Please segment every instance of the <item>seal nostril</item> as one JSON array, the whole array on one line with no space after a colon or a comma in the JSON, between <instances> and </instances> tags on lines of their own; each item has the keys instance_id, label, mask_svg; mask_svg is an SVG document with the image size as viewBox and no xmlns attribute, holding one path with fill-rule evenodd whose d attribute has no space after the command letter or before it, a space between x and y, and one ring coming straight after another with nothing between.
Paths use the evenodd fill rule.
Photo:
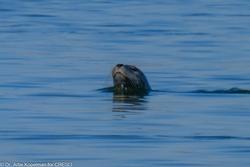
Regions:
<instances>
[{"instance_id":1,"label":"seal nostril","mask_svg":"<svg viewBox=\"0 0 250 167\"><path fill-rule=\"evenodd\" d=\"M122 67L124 65L122 64L117 64L117 67Z\"/></svg>"}]
</instances>

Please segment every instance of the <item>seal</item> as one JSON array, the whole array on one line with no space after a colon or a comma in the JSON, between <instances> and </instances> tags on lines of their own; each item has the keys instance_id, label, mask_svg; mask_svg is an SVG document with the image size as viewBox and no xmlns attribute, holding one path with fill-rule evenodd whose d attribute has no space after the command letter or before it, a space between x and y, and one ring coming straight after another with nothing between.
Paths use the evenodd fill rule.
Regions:
<instances>
[{"instance_id":1,"label":"seal","mask_svg":"<svg viewBox=\"0 0 250 167\"><path fill-rule=\"evenodd\" d=\"M114 87L113 86L114 92L114 94L121 95L147 95L151 89L151 88L146 77L142 71L136 67L132 65L117 64L112 70L112 74Z\"/></svg>"}]
</instances>

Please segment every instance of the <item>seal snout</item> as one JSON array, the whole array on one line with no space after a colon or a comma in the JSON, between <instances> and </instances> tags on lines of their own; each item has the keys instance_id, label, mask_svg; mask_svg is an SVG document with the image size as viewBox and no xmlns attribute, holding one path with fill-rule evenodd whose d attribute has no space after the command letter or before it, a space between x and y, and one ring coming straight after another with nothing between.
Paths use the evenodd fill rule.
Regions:
<instances>
[{"instance_id":1,"label":"seal snout","mask_svg":"<svg viewBox=\"0 0 250 167\"><path fill-rule=\"evenodd\" d=\"M113 68L112 72L112 76L115 77L117 73L123 73L124 69L121 67L125 66L122 64L118 64Z\"/></svg>"}]
</instances>

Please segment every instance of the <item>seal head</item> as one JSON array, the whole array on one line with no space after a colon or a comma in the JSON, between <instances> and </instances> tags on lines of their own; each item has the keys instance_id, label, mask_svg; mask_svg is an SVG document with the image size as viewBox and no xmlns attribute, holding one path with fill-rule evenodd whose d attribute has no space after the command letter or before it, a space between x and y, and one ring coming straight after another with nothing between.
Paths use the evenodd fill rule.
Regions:
<instances>
[{"instance_id":1,"label":"seal head","mask_svg":"<svg viewBox=\"0 0 250 167\"><path fill-rule=\"evenodd\" d=\"M114 86L114 92L115 94L128 95L144 95L148 94L151 89L151 88L147 80L147 79L141 70L136 67L132 65L128 65L118 64L113 68L112 73L113 80Z\"/></svg>"}]
</instances>

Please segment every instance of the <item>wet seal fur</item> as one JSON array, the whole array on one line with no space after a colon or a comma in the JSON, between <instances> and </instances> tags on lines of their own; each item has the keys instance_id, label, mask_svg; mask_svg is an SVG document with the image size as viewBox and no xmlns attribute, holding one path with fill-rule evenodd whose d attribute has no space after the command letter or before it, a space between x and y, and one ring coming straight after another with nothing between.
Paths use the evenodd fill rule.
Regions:
<instances>
[{"instance_id":1,"label":"wet seal fur","mask_svg":"<svg viewBox=\"0 0 250 167\"><path fill-rule=\"evenodd\" d=\"M119 95L147 95L151 90L151 88L146 77L142 71L136 67L132 65L128 65L118 64L112 69L112 74L114 87L113 88L114 94Z\"/></svg>"}]
</instances>

